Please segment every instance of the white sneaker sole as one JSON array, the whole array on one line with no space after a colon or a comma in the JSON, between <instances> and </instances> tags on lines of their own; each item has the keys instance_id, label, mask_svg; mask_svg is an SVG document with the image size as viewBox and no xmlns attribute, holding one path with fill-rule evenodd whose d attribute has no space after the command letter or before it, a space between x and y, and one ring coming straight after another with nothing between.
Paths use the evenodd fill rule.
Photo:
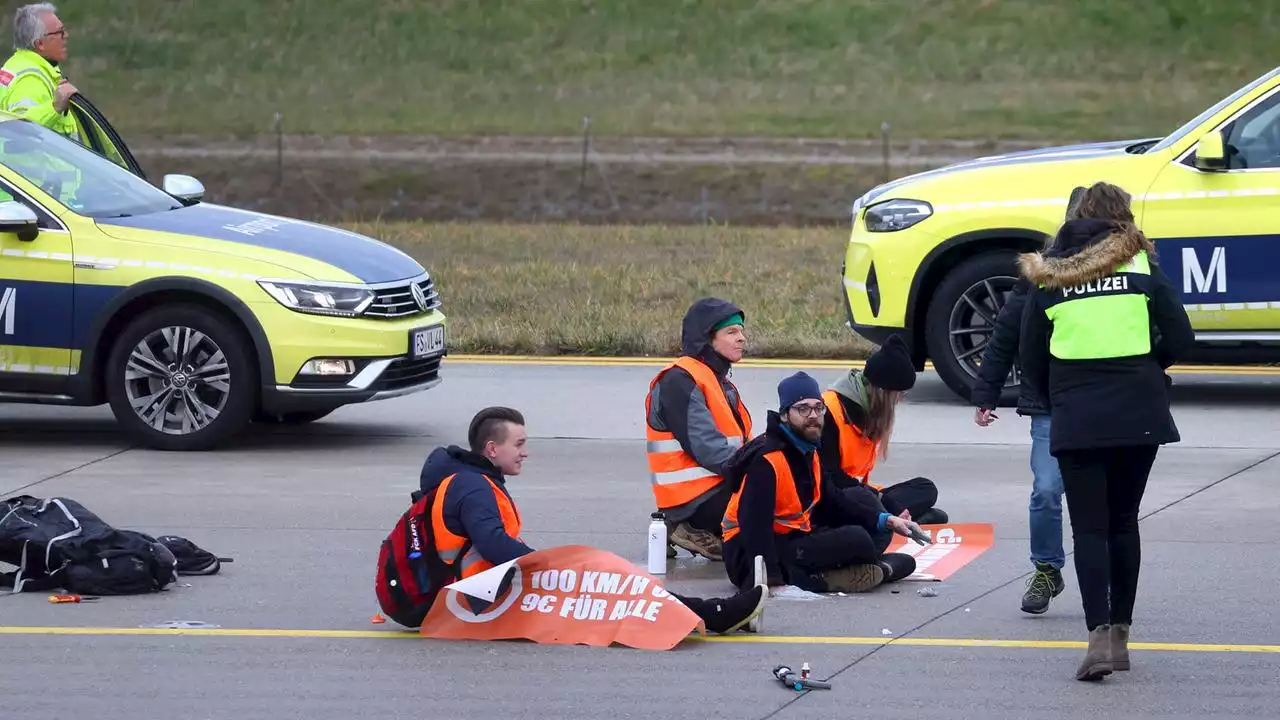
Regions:
<instances>
[{"instance_id":1,"label":"white sneaker sole","mask_svg":"<svg viewBox=\"0 0 1280 720\"><path fill-rule=\"evenodd\" d=\"M767 573L764 560L762 556L758 555L754 557L754 585L764 587L763 597L767 597L769 593L767 582ZM758 633L762 630L763 614L763 607L759 614L750 620L747 626L748 632L754 633Z\"/></svg>"}]
</instances>

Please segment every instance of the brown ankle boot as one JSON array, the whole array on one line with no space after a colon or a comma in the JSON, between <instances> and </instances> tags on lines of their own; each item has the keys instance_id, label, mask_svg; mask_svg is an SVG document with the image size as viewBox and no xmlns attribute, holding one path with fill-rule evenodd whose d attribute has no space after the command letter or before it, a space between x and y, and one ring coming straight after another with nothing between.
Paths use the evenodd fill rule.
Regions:
<instances>
[{"instance_id":1,"label":"brown ankle boot","mask_svg":"<svg viewBox=\"0 0 1280 720\"><path fill-rule=\"evenodd\" d=\"M1131 627L1127 624L1113 624L1110 629L1110 645L1113 671L1130 671L1130 662L1128 644Z\"/></svg>"},{"instance_id":2,"label":"brown ankle boot","mask_svg":"<svg viewBox=\"0 0 1280 720\"><path fill-rule=\"evenodd\" d=\"M1088 647L1086 654L1077 671L1076 676L1078 680L1087 681L1097 681L1112 673L1113 667L1111 659L1110 625L1101 625L1089 633Z\"/></svg>"}]
</instances>

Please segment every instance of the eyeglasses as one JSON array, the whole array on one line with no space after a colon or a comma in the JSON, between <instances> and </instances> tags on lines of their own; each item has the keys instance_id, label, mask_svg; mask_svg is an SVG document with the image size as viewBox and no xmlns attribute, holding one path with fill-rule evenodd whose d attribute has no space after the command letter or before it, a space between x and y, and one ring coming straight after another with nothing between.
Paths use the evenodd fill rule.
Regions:
<instances>
[{"instance_id":1,"label":"eyeglasses","mask_svg":"<svg viewBox=\"0 0 1280 720\"><path fill-rule=\"evenodd\" d=\"M819 416L823 414L825 410L825 404L817 403L819 404L806 404L802 405L798 404L793 405L789 408L803 416Z\"/></svg>"},{"instance_id":2,"label":"eyeglasses","mask_svg":"<svg viewBox=\"0 0 1280 720\"><path fill-rule=\"evenodd\" d=\"M61 37L65 39L67 35L67 30L64 28L55 31L47 33L42 37Z\"/></svg>"}]
</instances>

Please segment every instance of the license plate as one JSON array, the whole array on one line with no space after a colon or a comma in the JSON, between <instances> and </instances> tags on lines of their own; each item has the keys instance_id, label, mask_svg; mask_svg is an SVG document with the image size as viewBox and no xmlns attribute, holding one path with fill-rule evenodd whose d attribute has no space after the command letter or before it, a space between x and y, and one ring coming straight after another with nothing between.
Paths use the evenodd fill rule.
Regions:
<instances>
[{"instance_id":1,"label":"license plate","mask_svg":"<svg viewBox=\"0 0 1280 720\"><path fill-rule=\"evenodd\" d=\"M430 327L411 331L409 344L411 356L416 359L440 354L445 351L445 329L443 325L438 325Z\"/></svg>"}]
</instances>

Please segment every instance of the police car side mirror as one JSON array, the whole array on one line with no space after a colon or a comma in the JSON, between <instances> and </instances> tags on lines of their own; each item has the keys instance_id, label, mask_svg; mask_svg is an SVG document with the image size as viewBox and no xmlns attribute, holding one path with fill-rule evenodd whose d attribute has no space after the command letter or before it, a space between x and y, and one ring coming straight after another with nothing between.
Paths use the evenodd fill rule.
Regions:
<instances>
[{"instance_id":1,"label":"police car side mirror","mask_svg":"<svg viewBox=\"0 0 1280 720\"><path fill-rule=\"evenodd\" d=\"M12 233L17 235L19 240L26 242L32 242L39 234L38 217L28 206L16 201L0 202L0 233Z\"/></svg>"},{"instance_id":2,"label":"police car side mirror","mask_svg":"<svg viewBox=\"0 0 1280 720\"><path fill-rule=\"evenodd\" d=\"M194 177L176 174L166 174L163 179L163 190L180 201L185 205L195 204L203 199L205 193L205 189L201 182Z\"/></svg>"},{"instance_id":3,"label":"police car side mirror","mask_svg":"<svg viewBox=\"0 0 1280 720\"><path fill-rule=\"evenodd\" d=\"M1215 131L1206 134L1200 138L1194 156L1194 164L1199 169L1209 171L1221 171L1227 169L1226 145L1224 134L1220 131Z\"/></svg>"}]
</instances>

